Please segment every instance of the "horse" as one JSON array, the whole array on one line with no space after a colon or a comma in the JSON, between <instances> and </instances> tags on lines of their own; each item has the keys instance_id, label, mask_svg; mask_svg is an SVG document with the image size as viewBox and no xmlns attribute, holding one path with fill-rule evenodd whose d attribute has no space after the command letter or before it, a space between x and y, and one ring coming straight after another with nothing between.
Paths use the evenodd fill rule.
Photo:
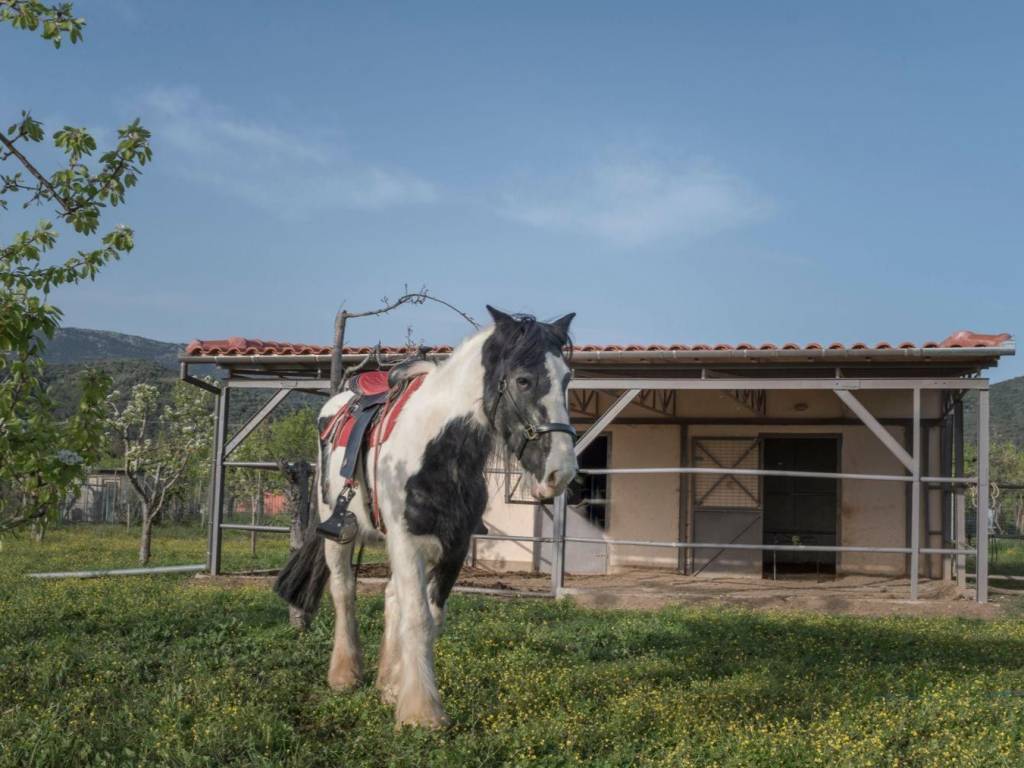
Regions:
<instances>
[{"instance_id":1,"label":"horse","mask_svg":"<svg viewBox=\"0 0 1024 768\"><path fill-rule=\"evenodd\" d=\"M397 729L405 725L441 728L449 722L438 693L434 668L434 644L443 627L448 597L465 560L473 533L478 529L489 498L484 469L495 451L516 456L523 469L523 485L539 502L560 495L577 473L573 429L569 424L567 392L571 374L566 355L573 312L549 324L528 315L511 315L487 306L494 323L465 340L441 363L421 359L392 372L393 383L423 378L409 396L387 439L370 448L349 445L342 449L321 438L321 487L317 494L319 520L326 521L344 494L358 529L354 536L336 541L309 535L280 573L274 589L291 604L314 612L327 581L337 617L327 678L330 688L342 692L362 684L363 666L356 621L353 547L384 536L391 572L384 598L384 628L375 683L384 704L393 705ZM321 430L355 395L345 390L328 400L318 416ZM346 481L340 474L347 450L362 450L360 482ZM386 533L378 533L374 518Z\"/></svg>"}]
</instances>

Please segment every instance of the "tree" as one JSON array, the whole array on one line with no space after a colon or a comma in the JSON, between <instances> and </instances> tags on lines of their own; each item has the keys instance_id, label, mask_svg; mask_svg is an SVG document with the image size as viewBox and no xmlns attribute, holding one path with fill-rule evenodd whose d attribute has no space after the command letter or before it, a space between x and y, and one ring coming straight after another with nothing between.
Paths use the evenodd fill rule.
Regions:
<instances>
[{"instance_id":1,"label":"tree","mask_svg":"<svg viewBox=\"0 0 1024 768\"><path fill-rule=\"evenodd\" d=\"M65 126L51 135L52 143L64 158L62 166L47 172L29 158L30 147L47 139L43 125L26 111L0 134L0 212L7 211L12 200L20 200L22 208L46 206L58 221L40 220L34 229L16 233L9 245L0 244L0 532L27 523L43 524L48 516L58 514L61 503L81 481L86 466L100 456L103 443L104 403L110 380L97 373L88 376L74 417L59 420L43 377L42 352L62 319L61 311L47 301L53 288L93 279L103 266L129 252L134 245L133 230L119 225L98 236L103 210L123 204L127 189L135 185L143 166L152 158L148 133L137 120L118 131L118 143L91 166L88 161L97 150L95 139L83 128ZM34 0L0 0L0 21L22 30L37 31L58 49L64 39L79 43L86 22L74 16L71 4L48 5ZM54 263L45 259L58 242L60 225L83 237L99 236L96 246Z\"/></svg>"},{"instance_id":2,"label":"tree","mask_svg":"<svg viewBox=\"0 0 1024 768\"><path fill-rule=\"evenodd\" d=\"M192 471L197 463L206 462L212 439L211 403L209 394L205 390L178 382L173 390L173 403L160 408L158 388L147 383L134 386L125 406L112 405L113 416L110 422L123 447L123 467L130 483L139 499L141 508L139 562L145 566L151 555L152 528L178 483Z\"/></svg>"},{"instance_id":3,"label":"tree","mask_svg":"<svg viewBox=\"0 0 1024 768\"><path fill-rule=\"evenodd\" d=\"M240 460L259 461L295 462L303 461L314 462L317 455L318 438L316 428L316 413L311 407L303 407L260 425L239 448L237 455ZM266 491L287 492L291 487L281 473L258 470L241 469L229 476L228 487L231 496L249 496L251 500L250 507L252 525L259 522L263 514L263 496ZM250 536L251 552L255 553L256 532Z\"/></svg>"},{"instance_id":4,"label":"tree","mask_svg":"<svg viewBox=\"0 0 1024 768\"><path fill-rule=\"evenodd\" d=\"M993 441L990 447L989 465L991 502L994 523L1000 529L1011 526L1018 531L1024 529L1024 494L1013 490L1005 491L1003 486L1024 486L1024 451L1016 446L1012 441ZM969 443L965 448L965 473L970 476L977 476L977 446ZM977 492L973 487L969 494L972 509L977 509Z\"/></svg>"}]
</instances>

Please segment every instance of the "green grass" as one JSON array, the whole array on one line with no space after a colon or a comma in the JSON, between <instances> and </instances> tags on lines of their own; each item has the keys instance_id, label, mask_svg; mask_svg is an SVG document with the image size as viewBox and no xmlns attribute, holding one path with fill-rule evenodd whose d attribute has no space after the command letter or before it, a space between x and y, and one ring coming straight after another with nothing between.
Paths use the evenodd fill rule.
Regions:
<instances>
[{"instance_id":1,"label":"green grass","mask_svg":"<svg viewBox=\"0 0 1024 768\"><path fill-rule=\"evenodd\" d=\"M989 557L990 573L1019 576L1024 576L1024 541L1008 539L992 538L989 545Z\"/></svg>"},{"instance_id":2,"label":"green grass","mask_svg":"<svg viewBox=\"0 0 1024 768\"><path fill-rule=\"evenodd\" d=\"M139 529L137 525L127 531L119 525L72 524L48 530L40 545L21 539L4 538L0 558L24 558L27 571L97 570L138 567ZM225 571L243 571L279 567L286 561L288 552L288 537L283 534L258 534L255 557L250 552L250 537L248 533L224 531L222 560ZM150 567L206 563L207 543L206 532L197 526L169 525L154 527Z\"/></svg>"},{"instance_id":3,"label":"green grass","mask_svg":"<svg viewBox=\"0 0 1024 768\"><path fill-rule=\"evenodd\" d=\"M139 530L137 526L127 530L119 525L81 524L66 525L47 531L42 544L26 541L20 537L3 539L0 557L25 558L25 572L96 570L138 567ZM280 568L288 558L288 536L280 533L257 533L256 553L252 554L250 532L225 530L222 539L222 571L228 573ZM197 526L169 525L154 527L150 566L198 564L207 562L207 532ZM367 547L363 557L366 563L383 562L386 558L382 548ZM275 520L267 524L282 524Z\"/></svg>"},{"instance_id":4,"label":"green grass","mask_svg":"<svg viewBox=\"0 0 1024 768\"><path fill-rule=\"evenodd\" d=\"M394 732L391 714L369 686L347 695L332 694L323 683L333 619L326 609L303 637L286 626L286 608L266 589L199 586L189 577L169 576L40 582L23 578L23 572L121 563L135 542L116 531L80 527L52 532L41 546L26 539L6 540L0 555L0 766L172 765L241 766L663 765L668 766L1019 766L1024 764L1024 625L1017 620L877 619L678 608L649 613L587 611L565 602L454 597L436 661L441 689L453 726L442 733ZM381 628L381 599L360 599L360 621L369 669L374 667ZM195 559L199 549L159 530L154 550L163 562Z\"/></svg>"}]
</instances>

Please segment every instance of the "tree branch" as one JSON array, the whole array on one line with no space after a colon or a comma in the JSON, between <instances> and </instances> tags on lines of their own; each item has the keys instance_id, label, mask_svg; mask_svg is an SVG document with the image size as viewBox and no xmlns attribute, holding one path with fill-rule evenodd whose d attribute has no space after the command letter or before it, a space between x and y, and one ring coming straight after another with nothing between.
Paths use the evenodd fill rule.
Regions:
<instances>
[{"instance_id":1,"label":"tree branch","mask_svg":"<svg viewBox=\"0 0 1024 768\"><path fill-rule=\"evenodd\" d=\"M9 156L13 156L19 160L22 164L39 182L41 186L45 187L55 201L58 202L65 214L69 214L72 212L66 201L60 196L50 182L16 147L13 142L0 131L0 142L7 148Z\"/></svg>"},{"instance_id":2,"label":"tree branch","mask_svg":"<svg viewBox=\"0 0 1024 768\"><path fill-rule=\"evenodd\" d=\"M345 331L348 319L378 316L389 313L405 304L422 304L428 301L432 301L452 310L472 325L477 330L481 326L467 313L449 302L431 295L425 286L418 291L410 292L406 284L404 294L394 301L389 301L387 297L382 298L383 307L359 312L350 312L342 308L336 313L331 364L331 393L335 394L339 391L344 374L343 355Z\"/></svg>"}]
</instances>

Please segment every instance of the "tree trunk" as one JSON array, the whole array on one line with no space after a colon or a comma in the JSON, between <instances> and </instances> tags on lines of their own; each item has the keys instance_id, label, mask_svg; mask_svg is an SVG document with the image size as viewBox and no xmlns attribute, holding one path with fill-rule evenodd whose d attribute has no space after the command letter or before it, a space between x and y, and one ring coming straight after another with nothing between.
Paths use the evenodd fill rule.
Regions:
<instances>
[{"instance_id":1,"label":"tree trunk","mask_svg":"<svg viewBox=\"0 0 1024 768\"><path fill-rule=\"evenodd\" d=\"M141 531L139 553L139 563L143 566L147 565L151 555L151 543L153 519L147 504L143 503L141 506Z\"/></svg>"},{"instance_id":2,"label":"tree trunk","mask_svg":"<svg viewBox=\"0 0 1024 768\"><path fill-rule=\"evenodd\" d=\"M257 507L256 494L250 497L250 524L254 526L256 525L258 516ZM256 531L250 531L250 553L253 558L256 554Z\"/></svg>"},{"instance_id":3,"label":"tree trunk","mask_svg":"<svg viewBox=\"0 0 1024 768\"><path fill-rule=\"evenodd\" d=\"M301 547L307 528L310 524L310 507L311 497L309 480L312 474L312 467L307 461L278 462L287 483L284 490L285 508L291 519L289 541L289 550L294 552ZM289 606L289 624L301 631L308 629L312 616L301 609ZM311 531L309 535L317 535Z\"/></svg>"},{"instance_id":4,"label":"tree trunk","mask_svg":"<svg viewBox=\"0 0 1024 768\"><path fill-rule=\"evenodd\" d=\"M262 523L264 519L264 476L262 471L257 474L257 492L253 512L253 525ZM256 556L256 543L257 533L253 530L251 541L251 555Z\"/></svg>"},{"instance_id":5,"label":"tree trunk","mask_svg":"<svg viewBox=\"0 0 1024 768\"><path fill-rule=\"evenodd\" d=\"M335 320L330 373L331 379L331 394L337 394L340 389L341 382L344 375L343 352L345 332L348 315L344 310L338 310Z\"/></svg>"}]
</instances>

